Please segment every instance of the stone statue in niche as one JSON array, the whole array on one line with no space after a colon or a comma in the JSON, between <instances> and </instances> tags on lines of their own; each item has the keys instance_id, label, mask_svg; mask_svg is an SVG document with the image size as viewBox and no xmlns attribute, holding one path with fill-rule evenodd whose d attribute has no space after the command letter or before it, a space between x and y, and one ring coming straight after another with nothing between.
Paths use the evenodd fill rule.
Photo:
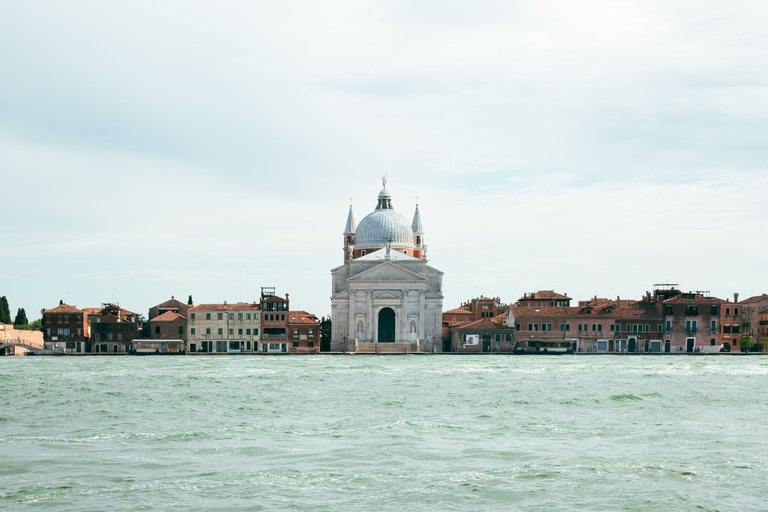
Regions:
<instances>
[{"instance_id":1,"label":"stone statue in niche","mask_svg":"<svg viewBox=\"0 0 768 512\"><path fill-rule=\"evenodd\" d=\"M363 331L363 322L362 320L358 320L357 325L357 331L358 333L362 333Z\"/></svg>"},{"instance_id":2,"label":"stone statue in niche","mask_svg":"<svg viewBox=\"0 0 768 512\"><path fill-rule=\"evenodd\" d=\"M416 324L415 320L412 320L410 324L410 332L412 333L416 333Z\"/></svg>"}]
</instances>

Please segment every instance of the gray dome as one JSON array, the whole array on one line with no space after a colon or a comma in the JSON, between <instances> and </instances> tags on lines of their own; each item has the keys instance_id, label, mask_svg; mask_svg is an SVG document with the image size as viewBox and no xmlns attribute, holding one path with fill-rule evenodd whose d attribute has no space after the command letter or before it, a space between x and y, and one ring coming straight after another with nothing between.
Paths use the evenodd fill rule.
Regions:
<instances>
[{"instance_id":1,"label":"gray dome","mask_svg":"<svg viewBox=\"0 0 768 512\"><path fill-rule=\"evenodd\" d=\"M409 222L403 216L391 209L378 209L365 217L358 225L355 234L355 245L359 247L366 246L384 246L386 241L390 240L393 246L410 248L414 247L413 241L414 235Z\"/></svg>"}]
</instances>

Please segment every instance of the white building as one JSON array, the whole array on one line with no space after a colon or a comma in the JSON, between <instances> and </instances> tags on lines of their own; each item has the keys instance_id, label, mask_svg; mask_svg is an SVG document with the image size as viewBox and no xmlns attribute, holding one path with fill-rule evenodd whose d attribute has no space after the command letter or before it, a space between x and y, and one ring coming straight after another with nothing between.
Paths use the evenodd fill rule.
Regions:
<instances>
[{"instance_id":1,"label":"white building","mask_svg":"<svg viewBox=\"0 0 768 512\"><path fill-rule=\"evenodd\" d=\"M260 339L261 315L259 303L243 303L229 304L225 302L221 304L202 304L189 308L187 312L187 332L188 352L225 353L257 352Z\"/></svg>"},{"instance_id":2,"label":"white building","mask_svg":"<svg viewBox=\"0 0 768 512\"><path fill-rule=\"evenodd\" d=\"M362 352L371 351L441 351L442 299L442 273L427 264L423 229L417 204L411 224L392 208L391 197L384 178L384 189L379 193L377 207L356 226L351 206L344 234L344 265L332 270L332 351ZM376 344L390 344L378 348Z\"/></svg>"}]
</instances>

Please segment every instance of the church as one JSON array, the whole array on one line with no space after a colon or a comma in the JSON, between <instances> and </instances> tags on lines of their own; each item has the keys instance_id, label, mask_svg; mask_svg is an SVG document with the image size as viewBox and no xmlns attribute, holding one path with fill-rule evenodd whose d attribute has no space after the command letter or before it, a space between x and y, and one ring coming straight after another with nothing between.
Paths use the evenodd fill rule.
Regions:
<instances>
[{"instance_id":1,"label":"church","mask_svg":"<svg viewBox=\"0 0 768 512\"><path fill-rule=\"evenodd\" d=\"M385 177L375 209L356 226L351 204L343 236L344 264L332 270L332 351L384 353L442 352L441 326L442 322L442 273L427 264L425 236L417 203L412 223L394 210Z\"/></svg>"}]
</instances>

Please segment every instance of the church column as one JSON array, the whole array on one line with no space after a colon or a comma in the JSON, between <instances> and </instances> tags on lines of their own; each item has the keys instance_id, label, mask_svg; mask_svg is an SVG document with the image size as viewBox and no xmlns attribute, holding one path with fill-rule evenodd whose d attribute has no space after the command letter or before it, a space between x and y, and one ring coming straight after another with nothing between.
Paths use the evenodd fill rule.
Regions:
<instances>
[{"instance_id":1,"label":"church column","mask_svg":"<svg viewBox=\"0 0 768 512\"><path fill-rule=\"evenodd\" d=\"M376 341L375 336L373 332L373 311L372 290L368 290L366 294L367 304L367 320L366 325L367 341Z\"/></svg>"},{"instance_id":2,"label":"church column","mask_svg":"<svg viewBox=\"0 0 768 512\"><path fill-rule=\"evenodd\" d=\"M403 297L402 301L404 322L404 327L403 331L404 340L402 341L407 341L409 336L410 330L410 324L408 318L408 299L409 289L404 289L403 292Z\"/></svg>"},{"instance_id":3,"label":"church column","mask_svg":"<svg viewBox=\"0 0 768 512\"><path fill-rule=\"evenodd\" d=\"M419 290L419 333L418 337L422 339L426 337L425 331L426 311L426 307L425 303L426 297L426 291L422 289L423 290Z\"/></svg>"},{"instance_id":4,"label":"church column","mask_svg":"<svg viewBox=\"0 0 768 512\"><path fill-rule=\"evenodd\" d=\"M356 332L354 322L355 309L356 295L356 291L350 288L349 293L349 297L347 325L347 335L348 339L356 337Z\"/></svg>"}]
</instances>

